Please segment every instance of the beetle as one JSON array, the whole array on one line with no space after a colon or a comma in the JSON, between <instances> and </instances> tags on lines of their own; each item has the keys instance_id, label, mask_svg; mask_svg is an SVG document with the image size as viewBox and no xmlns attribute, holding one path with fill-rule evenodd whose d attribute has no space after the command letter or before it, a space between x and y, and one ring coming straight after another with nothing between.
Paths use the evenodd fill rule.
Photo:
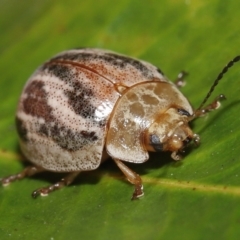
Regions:
<instances>
[{"instance_id":1,"label":"beetle","mask_svg":"<svg viewBox=\"0 0 240 240\"><path fill-rule=\"evenodd\" d=\"M147 62L135 59L114 52L98 49L84 48L65 51L57 55L45 63L36 70L27 82L20 97L16 117L16 125L19 138L20 147L25 157L34 165L26 167L21 173L0 179L3 185L7 185L11 182L45 171L60 172L65 172L69 174L55 184L35 190L31 195L35 198L40 195L44 196L73 182L80 172L94 170L107 158L111 157L126 177L128 181L135 186L132 199L137 199L143 195L143 187L141 177L122 162L142 163L148 160L149 156L148 152L156 152L167 151L172 152L171 157L175 160L180 160L182 152L192 141L199 145L200 137L192 131L187 123L219 107L224 95L219 95L210 105L204 106L219 81L231 66L240 59L240 55L230 61L218 76L204 100L198 109L194 110L179 89L183 82L184 72L179 75L176 83L170 82L160 69Z\"/></svg>"}]
</instances>

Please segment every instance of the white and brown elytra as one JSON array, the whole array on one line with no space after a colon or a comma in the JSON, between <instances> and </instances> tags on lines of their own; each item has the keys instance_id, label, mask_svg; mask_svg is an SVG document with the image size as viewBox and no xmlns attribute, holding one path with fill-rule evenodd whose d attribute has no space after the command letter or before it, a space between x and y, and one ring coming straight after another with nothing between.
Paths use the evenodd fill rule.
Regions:
<instances>
[{"instance_id":1,"label":"white and brown elytra","mask_svg":"<svg viewBox=\"0 0 240 240\"><path fill-rule=\"evenodd\" d=\"M55 184L35 190L31 196L44 195L71 183L81 171L87 171L97 169L100 163L110 156L125 175L128 181L135 185L135 190L131 199L136 199L143 195L143 188L140 176L127 167L124 162L142 163L148 160L149 156L148 151L171 151L173 160L179 160L181 151L192 141L199 144L200 138L190 130L188 123L194 119L218 108L223 95L218 96L209 106L203 107L224 73L236 62L240 60L239 56L230 61L218 76L205 99L198 109L194 111L188 101L178 89L183 83L183 74L179 75L176 85L170 82L158 68L146 62L134 59L112 52L104 50L86 48L66 51L59 54L38 68L26 83L19 101L16 119L16 123L21 149L26 158L34 164L24 169L21 173L0 179L3 185L43 171L64 172L69 174Z\"/></svg>"}]
</instances>

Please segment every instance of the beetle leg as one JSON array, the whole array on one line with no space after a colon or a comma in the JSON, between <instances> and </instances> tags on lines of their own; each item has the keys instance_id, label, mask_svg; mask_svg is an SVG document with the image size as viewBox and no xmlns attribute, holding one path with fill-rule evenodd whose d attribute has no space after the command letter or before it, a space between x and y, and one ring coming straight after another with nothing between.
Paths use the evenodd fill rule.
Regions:
<instances>
[{"instance_id":1,"label":"beetle leg","mask_svg":"<svg viewBox=\"0 0 240 240\"><path fill-rule=\"evenodd\" d=\"M20 180L26 177L34 175L41 172L46 171L46 170L38 166L28 166L30 167L26 167L24 170L17 174L8 176L8 177L1 178L0 181L4 187L5 186L6 186L12 182L18 180Z\"/></svg>"},{"instance_id":2,"label":"beetle leg","mask_svg":"<svg viewBox=\"0 0 240 240\"><path fill-rule=\"evenodd\" d=\"M73 172L69 174L65 177L63 178L58 182L49 186L40 188L33 191L32 196L34 198L38 197L39 195L43 196L47 196L50 193L54 191L62 188L71 184L78 175L81 172L79 171L75 172Z\"/></svg>"},{"instance_id":3,"label":"beetle leg","mask_svg":"<svg viewBox=\"0 0 240 240\"><path fill-rule=\"evenodd\" d=\"M138 199L140 197L144 195L142 181L140 176L129 168L121 161L117 159L113 159L117 165L126 177L129 182L135 185L135 189L131 199L132 200Z\"/></svg>"},{"instance_id":4,"label":"beetle leg","mask_svg":"<svg viewBox=\"0 0 240 240\"><path fill-rule=\"evenodd\" d=\"M186 82L184 79L188 74L187 72L183 71L181 71L178 75L176 80L174 82L177 87L180 88L184 86L185 86Z\"/></svg>"}]
</instances>

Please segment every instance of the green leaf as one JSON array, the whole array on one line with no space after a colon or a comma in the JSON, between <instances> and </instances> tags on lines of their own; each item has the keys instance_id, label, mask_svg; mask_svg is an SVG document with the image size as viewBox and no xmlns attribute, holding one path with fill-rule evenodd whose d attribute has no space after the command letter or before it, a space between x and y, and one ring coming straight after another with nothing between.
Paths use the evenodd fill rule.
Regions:
<instances>
[{"instance_id":1,"label":"green leaf","mask_svg":"<svg viewBox=\"0 0 240 240\"><path fill-rule=\"evenodd\" d=\"M17 182L5 187L0 187L0 235L2 239L141 239L239 239L240 231L240 161L239 157L240 91L240 64L236 64L227 74L217 87L211 99L223 92L227 98L218 110L193 122L192 127L201 137L201 144L198 148L189 150L185 155L184 161L175 162L170 159L169 153L159 154L152 154L149 161L142 165L127 164L141 175L144 183L145 196L137 201L130 201L133 188L124 178L112 161L105 162L98 170L81 174L75 183L44 198L33 199L29 196L33 190L57 181L62 175L56 174L44 174ZM18 144L14 121L15 111L19 96L26 80L40 64L61 50L85 46L105 48L148 61L160 67L170 79L174 79L180 70L185 70L190 73L187 79L187 84L182 90L195 108L199 106L217 75L228 61L240 53L239 1L230 0L227 2L218 0L204 1L179 0L181 1L153 0L149 1L125 0L117 2L106 0L99 2L93 0L85 1L34 1L0 0L0 27L1 31L0 46L1 55L0 62L0 177L21 171L24 167Z\"/></svg>"}]
</instances>

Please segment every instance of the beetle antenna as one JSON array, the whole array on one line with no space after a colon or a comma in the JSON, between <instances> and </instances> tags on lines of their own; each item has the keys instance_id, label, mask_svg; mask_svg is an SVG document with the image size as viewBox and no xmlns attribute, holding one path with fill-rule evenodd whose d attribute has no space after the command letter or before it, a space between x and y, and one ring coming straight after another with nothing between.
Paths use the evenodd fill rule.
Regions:
<instances>
[{"instance_id":1,"label":"beetle antenna","mask_svg":"<svg viewBox=\"0 0 240 240\"><path fill-rule=\"evenodd\" d=\"M200 110L207 101L211 95L215 88L218 84L221 79L222 79L224 74L237 62L240 61L240 55L238 56L237 56L228 63L222 70L214 82L210 89L208 93L201 104L197 110Z\"/></svg>"}]
</instances>

